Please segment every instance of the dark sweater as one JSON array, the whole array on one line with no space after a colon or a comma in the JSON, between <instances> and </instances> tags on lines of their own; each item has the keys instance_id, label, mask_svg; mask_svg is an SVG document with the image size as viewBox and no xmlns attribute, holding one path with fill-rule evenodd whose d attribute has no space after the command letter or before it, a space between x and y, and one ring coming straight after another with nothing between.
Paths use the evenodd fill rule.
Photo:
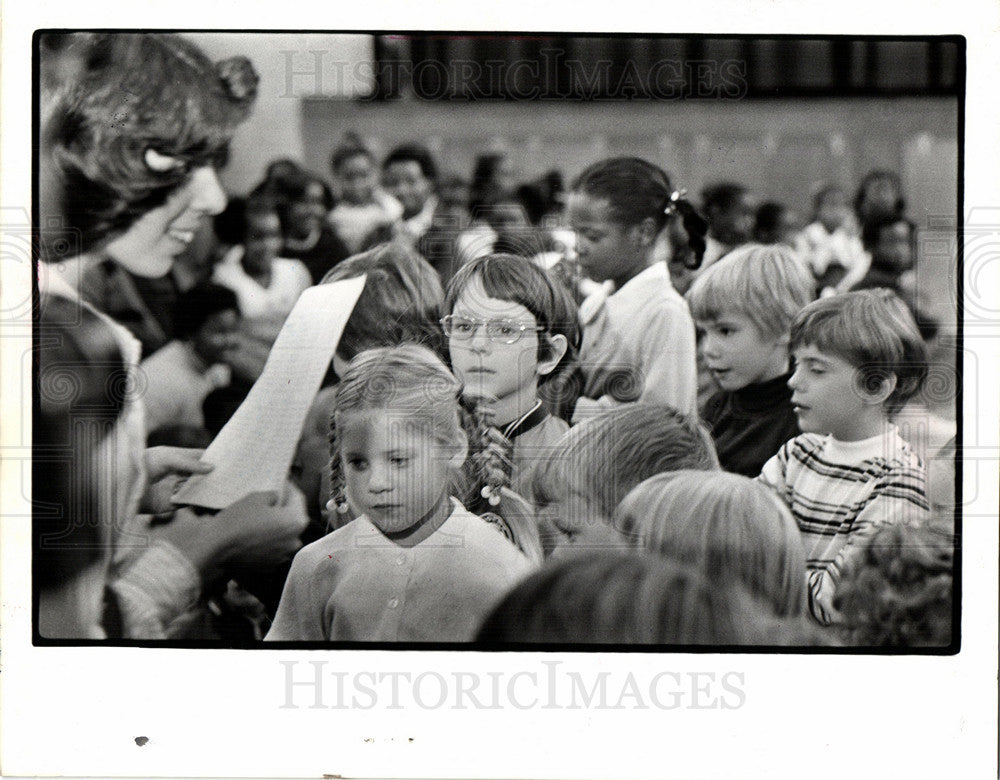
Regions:
<instances>
[{"instance_id":1,"label":"dark sweater","mask_svg":"<svg viewBox=\"0 0 1000 780\"><path fill-rule=\"evenodd\" d=\"M331 229L324 225L315 244L310 249L297 249L285 246L281 256L287 259L297 259L303 262L309 271L314 284L318 284L325 274L340 262L348 257L349 251L338 236Z\"/></svg>"},{"instance_id":2,"label":"dark sweater","mask_svg":"<svg viewBox=\"0 0 1000 780\"><path fill-rule=\"evenodd\" d=\"M703 416L711 431L723 470L753 478L759 475L763 466L786 442L800 434L797 419L790 401L792 392L787 385L790 373L763 383L750 385L735 391L721 391L712 396L705 405Z\"/></svg>"}]
</instances>

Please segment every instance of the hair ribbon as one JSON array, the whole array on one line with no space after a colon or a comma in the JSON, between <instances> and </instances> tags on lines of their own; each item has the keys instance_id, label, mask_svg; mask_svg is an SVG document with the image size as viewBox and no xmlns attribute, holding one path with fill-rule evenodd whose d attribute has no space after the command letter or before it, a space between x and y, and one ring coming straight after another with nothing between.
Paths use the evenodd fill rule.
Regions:
<instances>
[{"instance_id":1,"label":"hair ribbon","mask_svg":"<svg viewBox=\"0 0 1000 780\"><path fill-rule=\"evenodd\" d=\"M683 189L674 190L669 197L668 205L664 209L664 214L669 215L676 212L677 204L680 200L685 198L687 194L687 190L682 188Z\"/></svg>"}]
</instances>

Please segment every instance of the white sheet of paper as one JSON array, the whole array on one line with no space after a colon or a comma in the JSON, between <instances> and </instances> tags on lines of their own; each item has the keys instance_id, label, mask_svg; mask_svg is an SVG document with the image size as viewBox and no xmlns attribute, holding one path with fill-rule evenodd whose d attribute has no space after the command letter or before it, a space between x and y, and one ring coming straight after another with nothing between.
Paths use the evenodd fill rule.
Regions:
<instances>
[{"instance_id":1,"label":"white sheet of paper","mask_svg":"<svg viewBox=\"0 0 1000 780\"><path fill-rule=\"evenodd\" d=\"M302 294L275 341L263 371L243 403L207 449L203 458L216 466L210 474L193 476L173 496L174 503L221 509L252 492L282 489L308 412L326 372L349 316L363 289L366 277L362 277L311 287Z\"/></svg>"}]
</instances>

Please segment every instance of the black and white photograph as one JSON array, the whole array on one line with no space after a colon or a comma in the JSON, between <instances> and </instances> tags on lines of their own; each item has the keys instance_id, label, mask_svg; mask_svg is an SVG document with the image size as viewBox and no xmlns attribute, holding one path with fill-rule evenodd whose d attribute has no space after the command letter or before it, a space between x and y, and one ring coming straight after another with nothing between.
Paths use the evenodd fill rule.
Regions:
<instances>
[{"instance_id":1,"label":"black and white photograph","mask_svg":"<svg viewBox=\"0 0 1000 780\"><path fill-rule=\"evenodd\" d=\"M666 25L605 26L418 24L411 13L364 26L223 21L204 28L195 14L156 24L16 20L18 73L4 75L4 387L3 770L16 775L238 776L789 777L822 755L821 777L886 770L979 777L995 769L996 684L996 233L1000 231L996 147L983 144L993 103L982 88L989 39L960 24L759 31ZM670 746L670 766L627 743Z\"/></svg>"}]
</instances>

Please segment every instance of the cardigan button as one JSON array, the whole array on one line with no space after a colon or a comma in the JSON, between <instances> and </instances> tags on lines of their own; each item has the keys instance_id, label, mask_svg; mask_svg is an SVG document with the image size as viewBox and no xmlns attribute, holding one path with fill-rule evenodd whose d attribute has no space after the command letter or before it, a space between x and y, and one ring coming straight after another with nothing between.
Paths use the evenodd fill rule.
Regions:
<instances>
[{"instance_id":1,"label":"cardigan button","mask_svg":"<svg viewBox=\"0 0 1000 780\"><path fill-rule=\"evenodd\" d=\"M394 609L398 606L399 602L398 598L393 597L388 600L388 606L390 609Z\"/></svg>"}]
</instances>

